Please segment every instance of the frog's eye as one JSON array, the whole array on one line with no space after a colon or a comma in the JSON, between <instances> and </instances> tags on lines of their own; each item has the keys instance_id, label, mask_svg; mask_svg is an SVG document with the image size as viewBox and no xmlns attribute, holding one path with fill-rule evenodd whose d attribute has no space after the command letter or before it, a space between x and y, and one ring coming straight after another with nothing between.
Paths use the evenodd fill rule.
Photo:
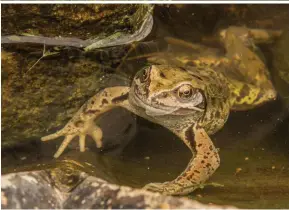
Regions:
<instances>
[{"instance_id":1,"label":"frog's eye","mask_svg":"<svg viewBox=\"0 0 289 210\"><path fill-rule=\"evenodd\" d=\"M140 80L142 83L147 81L149 79L151 67L147 67L149 68L144 69L141 76L140 75Z\"/></svg>"},{"instance_id":2,"label":"frog's eye","mask_svg":"<svg viewBox=\"0 0 289 210\"><path fill-rule=\"evenodd\" d=\"M188 99L192 97L194 91L193 90L192 86L187 84L180 86L177 92L179 97L182 99Z\"/></svg>"}]
</instances>

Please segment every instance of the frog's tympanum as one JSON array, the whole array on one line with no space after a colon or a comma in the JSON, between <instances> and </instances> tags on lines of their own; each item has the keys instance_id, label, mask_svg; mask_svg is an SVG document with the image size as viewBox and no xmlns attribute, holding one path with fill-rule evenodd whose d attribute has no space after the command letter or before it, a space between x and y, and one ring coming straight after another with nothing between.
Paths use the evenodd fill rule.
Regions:
<instances>
[{"instance_id":1,"label":"frog's tympanum","mask_svg":"<svg viewBox=\"0 0 289 210\"><path fill-rule=\"evenodd\" d=\"M87 101L67 124L64 128L53 134L43 137L42 141L52 140L61 136L66 137L54 156L56 158L60 156L72 139L79 137L80 151L85 151L85 139L87 134L95 140L97 148L102 147L102 131L94 122L101 114L119 106L124 108L148 120L164 126L175 134L188 146L192 153L192 157L186 168L176 179L163 183L151 183L145 186L145 189L173 195L188 194L202 185L216 170L220 164L218 152L209 136L223 127L228 117L230 110L246 110L257 106L275 98L276 93L270 80L268 72L263 60L258 54L258 49L253 43L268 42L273 40L275 34L264 30L250 29L238 27L231 27L220 32L221 41L226 51L226 56L222 56L200 45L194 45L198 54L188 57L177 58L183 65L169 65L165 63L148 66L137 73L130 87L121 86L105 88Z\"/></svg>"}]
</instances>

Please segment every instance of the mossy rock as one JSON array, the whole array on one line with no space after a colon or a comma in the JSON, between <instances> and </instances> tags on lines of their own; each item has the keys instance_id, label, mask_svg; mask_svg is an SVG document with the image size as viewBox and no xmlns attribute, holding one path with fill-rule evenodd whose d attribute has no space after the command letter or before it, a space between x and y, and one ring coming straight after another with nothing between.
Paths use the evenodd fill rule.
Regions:
<instances>
[{"instance_id":1,"label":"mossy rock","mask_svg":"<svg viewBox=\"0 0 289 210\"><path fill-rule=\"evenodd\" d=\"M50 37L76 37L84 40L99 37L105 37L119 31L128 31L132 33L139 28L142 23L146 13L152 9L152 6L148 5L124 4L122 5L106 4L27 4L7 4L2 6L2 35L22 35L29 34L34 36L39 35Z\"/></svg>"},{"instance_id":2,"label":"mossy rock","mask_svg":"<svg viewBox=\"0 0 289 210\"><path fill-rule=\"evenodd\" d=\"M2 28L2 35L13 35L16 40L11 40L2 45L2 148L10 147L34 140L39 141L41 136L49 134L64 126L83 104L98 91L105 86L128 85L128 81L124 78L115 80L108 74L107 69L113 69L119 64L127 49L127 45L116 47L112 42L121 39L128 41L133 41L134 32L140 33L144 23L152 11L153 5L136 5L132 4L126 5L98 4L76 5L58 5L54 4L44 5L39 4L21 5L3 5ZM95 40L104 44L92 48L109 47L98 51L84 52L82 48L77 50L73 47L63 47L44 45L40 42L17 42L18 38L24 37L28 38L35 37L55 39L59 37L76 38L80 40L89 40L95 44ZM117 125L118 120L114 117L115 113L105 115L97 122L104 127L104 133L113 134L118 138L113 144L121 144L122 140L129 139L135 130L133 125L132 130L121 137L119 134L126 130L126 125L135 124L135 118L126 111L118 109L117 117L124 117L124 123ZM102 53L110 55L107 59L109 63L107 68L105 61L100 58ZM140 34L139 38L144 38L151 29L152 24L145 34ZM103 144L110 145L114 136L106 136L111 141ZM119 61L114 64L111 57ZM114 53L106 53L112 48ZM108 132L111 128L114 132Z\"/></svg>"}]
</instances>

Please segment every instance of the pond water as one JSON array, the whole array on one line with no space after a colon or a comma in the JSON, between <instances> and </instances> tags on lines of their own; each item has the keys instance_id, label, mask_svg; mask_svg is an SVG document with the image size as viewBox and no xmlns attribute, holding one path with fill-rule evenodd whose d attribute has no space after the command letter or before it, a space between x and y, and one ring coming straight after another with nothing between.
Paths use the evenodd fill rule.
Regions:
<instances>
[{"instance_id":1,"label":"pond water","mask_svg":"<svg viewBox=\"0 0 289 210\"><path fill-rule=\"evenodd\" d=\"M221 130L211 137L216 147L220 148L221 166L211 178L208 183L213 182L224 186L207 186L192 193L187 197L206 203L212 203L226 205L232 205L242 208L289 208L289 113L285 102L280 98L255 109L240 112L232 111L226 124ZM137 132L121 153L100 152L92 146L86 152L82 153L72 148L68 149L58 160L52 158L56 149L60 144L61 140L50 141L45 143L37 140L2 150L2 174L21 171L44 169L57 166L68 162L79 166L88 173L114 183L134 187L141 187L150 182L161 182L174 179L186 166L191 156L189 149L183 144L181 140L166 129L137 117ZM176 25L176 19L166 25L161 16L167 17L167 10L157 8L156 13L157 17L155 33L151 38L157 40L175 28L181 27L185 28L188 23L191 27L192 22L186 22L182 25ZM202 25L192 39L198 39L201 33L209 33L211 30L205 31ZM142 64L143 60L140 61L128 65L134 68ZM211 18L203 20L207 24L213 24ZM176 17L177 11L171 11L172 18ZM189 32L180 38L189 37Z\"/></svg>"},{"instance_id":2,"label":"pond water","mask_svg":"<svg viewBox=\"0 0 289 210\"><path fill-rule=\"evenodd\" d=\"M232 113L225 127L212 138L216 146L220 148L221 166L209 181L224 185L223 187L207 186L190 194L189 197L207 203L228 204L243 208L288 208L289 186L289 165L288 161L289 139L288 125L289 119L282 111L280 101L276 101L261 108L247 112L241 112ZM56 162L51 157L59 143L51 142L44 144L38 143L29 146L2 152L2 173L17 171L30 170L53 167L65 160L83 166L88 173L105 179L113 183L126 185L134 187L141 187L149 182L164 181L170 180L177 176L184 168L190 158L190 152L180 140L165 129L140 120L138 133L125 149L122 155L112 155L100 154L93 148L84 153L73 150L68 151Z\"/></svg>"}]
</instances>

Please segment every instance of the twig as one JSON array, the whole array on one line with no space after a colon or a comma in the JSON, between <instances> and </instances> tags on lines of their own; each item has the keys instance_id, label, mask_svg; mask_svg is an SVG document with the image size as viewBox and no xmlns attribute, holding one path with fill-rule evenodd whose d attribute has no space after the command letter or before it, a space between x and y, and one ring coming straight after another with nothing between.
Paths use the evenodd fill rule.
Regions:
<instances>
[{"instance_id":1,"label":"twig","mask_svg":"<svg viewBox=\"0 0 289 210\"><path fill-rule=\"evenodd\" d=\"M60 52L53 52L47 51L46 53L46 45L44 40L43 47L43 52L41 57L28 69L24 75L25 77L27 73L39 62L42 58L52 55L58 54Z\"/></svg>"}]
</instances>

